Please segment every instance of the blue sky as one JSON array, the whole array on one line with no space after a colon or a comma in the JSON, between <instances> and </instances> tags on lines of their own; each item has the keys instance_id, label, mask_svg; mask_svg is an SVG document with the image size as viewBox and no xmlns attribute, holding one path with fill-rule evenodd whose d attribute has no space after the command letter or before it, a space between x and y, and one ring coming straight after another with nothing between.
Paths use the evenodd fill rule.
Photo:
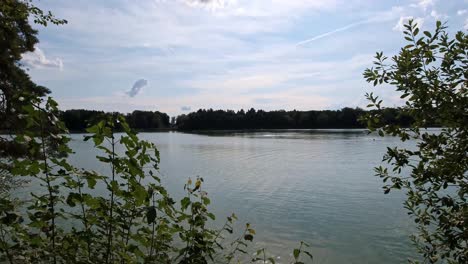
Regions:
<instances>
[{"instance_id":1,"label":"blue sky","mask_svg":"<svg viewBox=\"0 0 468 264\"><path fill-rule=\"evenodd\" d=\"M437 19L447 21L451 32L468 29L468 0L378 0L147 0L143 1L121 0L104 1L88 0L43 0L36 3L43 9L51 10L55 15L69 21L68 25L43 28L38 26L40 43L36 47L36 52L23 55L23 63L27 66L34 81L50 88L63 109L79 108L127 112L134 110L158 110L175 115L203 108L226 109L254 108L267 110L282 109L288 110L335 109L347 106L365 106L364 93L372 90L385 98L388 106L402 103L390 87L374 88L363 80L362 73L365 68L372 66L372 58L376 51L382 51L388 55L395 54L404 43L401 31L402 23L413 17L425 31L433 29Z\"/></svg>"}]
</instances>

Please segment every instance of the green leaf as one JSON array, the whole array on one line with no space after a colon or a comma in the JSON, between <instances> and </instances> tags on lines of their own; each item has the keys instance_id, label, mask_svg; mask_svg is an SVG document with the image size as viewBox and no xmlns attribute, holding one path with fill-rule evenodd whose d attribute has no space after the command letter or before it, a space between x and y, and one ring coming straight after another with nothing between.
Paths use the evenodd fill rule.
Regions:
<instances>
[{"instance_id":1,"label":"green leaf","mask_svg":"<svg viewBox=\"0 0 468 264\"><path fill-rule=\"evenodd\" d=\"M137 184L135 187L134 193L133 191L136 201L137 205L139 205L143 204L147 197L147 190L141 185Z\"/></svg>"},{"instance_id":2,"label":"green leaf","mask_svg":"<svg viewBox=\"0 0 468 264\"><path fill-rule=\"evenodd\" d=\"M214 214L212 213L208 213L207 215L210 219L215 220L216 218Z\"/></svg>"},{"instance_id":3,"label":"green leaf","mask_svg":"<svg viewBox=\"0 0 468 264\"><path fill-rule=\"evenodd\" d=\"M183 210L187 209L187 208L190 204L191 202L189 197L185 197L181 200L180 204L181 202L181 209Z\"/></svg>"},{"instance_id":4,"label":"green leaf","mask_svg":"<svg viewBox=\"0 0 468 264\"><path fill-rule=\"evenodd\" d=\"M2 224L9 225L22 221L22 220L21 216L17 213L11 212L7 212L4 217L1 218L0 221Z\"/></svg>"},{"instance_id":5,"label":"green leaf","mask_svg":"<svg viewBox=\"0 0 468 264\"><path fill-rule=\"evenodd\" d=\"M110 182L111 191L114 191L112 192L117 193L119 190L119 185L117 181L114 180Z\"/></svg>"},{"instance_id":6,"label":"green leaf","mask_svg":"<svg viewBox=\"0 0 468 264\"><path fill-rule=\"evenodd\" d=\"M211 202L209 198L204 196L201 198L205 206L209 205Z\"/></svg>"},{"instance_id":7,"label":"green leaf","mask_svg":"<svg viewBox=\"0 0 468 264\"><path fill-rule=\"evenodd\" d=\"M297 260L300 254L300 250L298 249L294 249L293 251L293 255L295 259L296 260Z\"/></svg>"},{"instance_id":8,"label":"green leaf","mask_svg":"<svg viewBox=\"0 0 468 264\"><path fill-rule=\"evenodd\" d=\"M87 205L93 209L97 209L101 207L99 200L89 195L84 195L84 197L83 199L86 204Z\"/></svg>"},{"instance_id":9,"label":"green leaf","mask_svg":"<svg viewBox=\"0 0 468 264\"><path fill-rule=\"evenodd\" d=\"M150 224L154 223L157 216L157 212L155 207L153 206L152 206L148 208L146 216L147 218L147 223Z\"/></svg>"},{"instance_id":10,"label":"green leaf","mask_svg":"<svg viewBox=\"0 0 468 264\"><path fill-rule=\"evenodd\" d=\"M96 178L92 176L88 176L87 178L86 176L86 180L89 188L92 189L94 188L97 182Z\"/></svg>"},{"instance_id":11,"label":"green leaf","mask_svg":"<svg viewBox=\"0 0 468 264\"><path fill-rule=\"evenodd\" d=\"M66 201L67 204L72 207L76 206L75 200L77 201L81 200L80 197L80 195L76 193L70 193L67 198Z\"/></svg>"},{"instance_id":12,"label":"green leaf","mask_svg":"<svg viewBox=\"0 0 468 264\"><path fill-rule=\"evenodd\" d=\"M249 234L245 234L247 235L244 235L244 239L248 241L253 241L253 235Z\"/></svg>"}]
</instances>

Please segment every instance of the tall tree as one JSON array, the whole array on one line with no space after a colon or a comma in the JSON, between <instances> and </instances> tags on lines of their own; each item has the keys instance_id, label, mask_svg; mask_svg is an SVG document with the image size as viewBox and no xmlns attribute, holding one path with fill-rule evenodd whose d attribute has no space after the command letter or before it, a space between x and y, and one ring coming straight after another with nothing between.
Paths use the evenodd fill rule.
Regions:
<instances>
[{"instance_id":1,"label":"tall tree","mask_svg":"<svg viewBox=\"0 0 468 264\"><path fill-rule=\"evenodd\" d=\"M49 23L58 25L66 23L68 21L55 18L50 12L46 13L32 4L31 0L3 0L0 5L0 131L11 135L15 135L17 131L22 132L26 126L26 121L23 117L29 114L26 107L39 104L41 98L48 94L49 90L32 82L26 71L22 68L20 60L23 53L34 51L35 46L38 42L36 30L32 28L29 19L32 18L36 24L45 26ZM0 174L4 174L8 171L9 167L7 160L31 154L27 149L26 144L22 143L17 140L13 140L13 136L2 136L0 139L0 158L4 161L0 166ZM34 127L30 127L32 131L39 131L38 126Z\"/></svg>"},{"instance_id":2,"label":"tall tree","mask_svg":"<svg viewBox=\"0 0 468 264\"><path fill-rule=\"evenodd\" d=\"M462 31L458 32L453 39L447 34L445 25L437 21L435 32L421 31L413 21L409 21L404 32L408 44L402 48L398 55L393 56L391 63L381 52L376 55L375 68L367 69L364 73L364 77L375 86L383 83L393 85L406 101L402 111L415 120L407 130L397 125L385 125L381 122L385 117L385 110L380 99L372 94L366 95L370 101L369 107L374 107L379 111L371 112L365 117L369 128L383 136L387 134L400 137L402 141L413 139L416 145L414 148L389 147L383 160L389 163L388 167L376 167L376 174L388 184L384 186L385 194L394 189L405 189L407 194L405 206L417 225L418 231L412 238L427 263L468 263L468 125L468 95L467 90L468 80L468 36ZM443 128L437 132L426 129L436 122Z\"/></svg>"}]
</instances>

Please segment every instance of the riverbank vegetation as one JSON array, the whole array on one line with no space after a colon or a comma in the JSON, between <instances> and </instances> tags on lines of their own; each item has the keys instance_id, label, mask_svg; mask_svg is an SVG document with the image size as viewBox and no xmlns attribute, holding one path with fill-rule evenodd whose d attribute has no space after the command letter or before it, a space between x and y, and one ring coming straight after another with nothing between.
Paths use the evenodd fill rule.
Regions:
<instances>
[{"instance_id":1,"label":"riverbank vegetation","mask_svg":"<svg viewBox=\"0 0 468 264\"><path fill-rule=\"evenodd\" d=\"M37 8L31 1L5 0L0 5L0 47L2 47L0 65L0 113L3 129L9 133L0 137L0 191L0 263L226 263L241 262L274 263L275 259L263 248L256 248L252 242L256 233L251 224L246 223L240 232L234 231L235 214L230 215L219 228L213 228L216 217L209 210L210 200L203 186L203 178L189 179L184 187L185 195L181 200L172 199L158 176L159 152L153 143L141 140L127 122L132 122L134 116L145 116L138 112L125 116L115 113L100 116L85 130L89 133L83 140L92 141L97 152L96 161L104 164L107 170L99 172L73 166L68 158L73 151L68 144L70 137L56 102L50 97L47 89L34 84L20 64L21 53L34 50L34 45L38 42L37 33L30 25L30 17L37 24L46 26L51 23L59 25L67 22ZM301 263L312 258L306 243L300 241L297 248L292 250L291 263ZM124 133L115 134L118 129Z\"/></svg>"},{"instance_id":2,"label":"riverbank vegetation","mask_svg":"<svg viewBox=\"0 0 468 264\"><path fill-rule=\"evenodd\" d=\"M359 120L368 112L359 108L344 108L340 110L304 111L284 111L284 110L272 111L255 110L253 108L247 111L242 109L238 111L226 110L201 109L192 113L180 115L171 120L167 114L156 111L134 111L128 114L122 114L126 119L131 128L141 131L145 131L171 129L175 129L183 131L198 130L233 130L256 129L325 129L338 128L342 129L351 128L366 128L366 123ZM73 132L84 132L89 125L102 118L114 114L107 112L81 109L79 110L67 110L60 113L60 118L68 129ZM412 117L398 108L386 108L382 110L383 121L387 124L398 125L402 127L409 127L413 121ZM438 126L435 123L431 126Z\"/></svg>"},{"instance_id":3,"label":"riverbank vegetation","mask_svg":"<svg viewBox=\"0 0 468 264\"><path fill-rule=\"evenodd\" d=\"M111 116L116 113L112 113L100 111L79 109L67 110L60 113L59 117L64 123L68 130L74 132L85 132L90 125L108 116ZM125 114L117 113L122 116L124 116L126 121L131 128L141 130L150 130L165 129L172 128L167 114L156 111L140 111L136 110L131 113Z\"/></svg>"},{"instance_id":4,"label":"riverbank vegetation","mask_svg":"<svg viewBox=\"0 0 468 264\"><path fill-rule=\"evenodd\" d=\"M256 232L249 222L239 231L234 230L235 214L229 215L219 228L213 227L216 216L210 212L210 200L203 184L203 178L188 179L184 187L185 196L176 201L167 191L158 174L160 159L158 150L153 143L139 139L133 127L168 125L168 116L161 113L134 112L128 115L109 113L78 111L61 112L46 88L34 84L21 65L21 54L33 50L39 39L30 21L39 25L62 24L67 22L39 9L28 0L4 0L0 5L0 122L8 134L0 137L0 213L0 262L13 263L236 263L240 262L275 263L274 255L263 248L255 248L254 240ZM182 129L281 128L336 128L340 124L358 128L357 120L360 115L370 129L384 135L399 136L403 142L410 139L418 141L416 149L389 148L384 158L389 166L375 168L376 174L385 181L384 192L396 189L406 189L408 198L405 205L419 228L413 239L425 263L468 263L467 203L468 185L468 126L467 111L468 37L461 31L451 40L440 22L434 32L422 31L411 21L406 27L405 38L410 42L388 63L383 53L377 53L375 68L366 70L364 77L375 85L386 83L394 86L407 104L394 113L382 106L382 100L369 93L371 111L347 108L337 111L276 111L268 112L251 110L244 112L202 110L178 118L177 123ZM68 157L73 151L68 144L70 140L67 124L79 130L87 126L84 140L90 141L97 152L96 160L108 169L97 171L73 166ZM313 260L307 243L300 241L291 254L290 263L302 263ZM431 134L423 129L438 123L443 127L440 134ZM21 181L27 181L34 189L28 189Z\"/></svg>"}]
</instances>

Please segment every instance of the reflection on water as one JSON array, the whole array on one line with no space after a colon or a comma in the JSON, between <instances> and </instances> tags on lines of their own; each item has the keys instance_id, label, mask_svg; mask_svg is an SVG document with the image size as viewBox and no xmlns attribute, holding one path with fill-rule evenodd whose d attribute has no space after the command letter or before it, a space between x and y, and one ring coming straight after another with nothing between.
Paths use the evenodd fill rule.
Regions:
<instances>
[{"instance_id":1,"label":"reflection on water","mask_svg":"<svg viewBox=\"0 0 468 264\"><path fill-rule=\"evenodd\" d=\"M378 165L387 146L400 144L397 139L389 137L382 138L367 134L364 130L285 130L281 131L214 132L201 134L192 134L172 132L158 133L141 133L141 137L156 143L161 153L161 177L174 197L181 197L186 178L200 176L205 179L205 188L212 200L212 209L219 217L216 223L224 222L224 217L234 211L242 223L251 222L257 230L256 247L266 247L277 255L278 263L287 263L292 249L301 240L310 244L315 258L314 263L401 263L414 254L408 236L412 227L411 221L402 207L403 193L395 192L385 196L382 192L380 179L373 177L373 166ZM93 158L96 152L81 140L82 135L73 135L72 148L77 152L73 160L77 165L102 170Z\"/></svg>"}]
</instances>

